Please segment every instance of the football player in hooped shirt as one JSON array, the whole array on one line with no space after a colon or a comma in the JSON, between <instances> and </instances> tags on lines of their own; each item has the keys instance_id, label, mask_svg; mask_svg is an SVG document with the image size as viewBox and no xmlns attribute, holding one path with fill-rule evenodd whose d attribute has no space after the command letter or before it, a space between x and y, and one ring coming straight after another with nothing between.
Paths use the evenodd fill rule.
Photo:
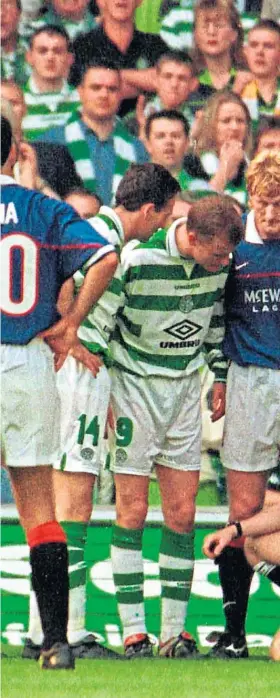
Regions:
<instances>
[{"instance_id":1,"label":"football player in hooped shirt","mask_svg":"<svg viewBox=\"0 0 280 698\"><path fill-rule=\"evenodd\" d=\"M117 257L113 248L87 223L78 218L71 207L16 184L11 176L17 157L17 148L13 140L11 127L7 119L1 116L1 170L2 200L0 208L2 234L1 245L1 294L2 328L1 366L2 449L5 463L8 469L20 518L29 545L33 588L36 594L43 628L44 638L40 659L41 666L46 669L74 669L74 658L67 642L68 596L67 550L65 534L56 520L52 489L52 470L50 464L54 461L59 443L59 401L56 387L53 356L50 347L55 353L57 369L69 351L80 356L77 330L87 311L103 292L112 277L117 265ZM88 268L84 283L68 313L60 321L56 308L57 297L63 282L81 267Z\"/></svg>"},{"instance_id":2,"label":"football player in hooped shirt","mask_svg":"<svg viewBox=\"0 0 280 698\"><path fill-rule=\"evenodd\" d=\"M228 374L223 459L227 472L230 515L230 521L238 522L250 517L263 507L267 479L272 469L277 466L280 444L280 154L266 150L259 153L247 169L247 183L251 210L247 219L245 238L235 250L226 290L226 315L227 321L224 345L224 352L231 362ZM248 656L245 635L245 622L252 571L245 558L243 550L243 537L229 544L217 558L222 588L226 629L209 654L220 657L239 658Z\"/></svg>"}]
</instances>

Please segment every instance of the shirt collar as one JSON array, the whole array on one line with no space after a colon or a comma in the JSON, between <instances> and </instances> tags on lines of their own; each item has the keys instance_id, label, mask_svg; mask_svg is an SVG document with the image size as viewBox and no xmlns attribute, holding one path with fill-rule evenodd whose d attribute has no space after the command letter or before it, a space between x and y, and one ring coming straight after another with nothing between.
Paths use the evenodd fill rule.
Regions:
<instances>
[{"instance_id":1,"label":"shirt collar","mask_svg":"<svg viewBox=\"0 0 280 698\"><path fill-rule=\"evenodd\" d=\"M123 226L121 221L115 210L105 205L102 205L100 208L98 213L109 217L114 223L117 229L121 242L124 243L125 238Z\"/></svg>"},{"instance_id":2,"label":"shirt collar","mask_svg":"<svg viewBox=\"0 0 280 698\"><path fill-rule=\"evenodd\" d=\"M187 217L181 217L172 223L167 232L166 239L166 248L169 254L173 257L181 257L180 253L177 246L176 239L176 231L177 227L183 223L186 223L187 219Z\"/></svg>"},{"instance_id":3,"label":"shirt collar","mask_svg":"<svg viewBox=\"0 0 280 698\"><path fill-rule=\"evenodd\" d=\"M36 83L33 76L31 75L28 81L28 87L31 92L35 94L41 95L48 94L52 94L52 93L41 92L36 84ZM71 91L67 82L64 78L62 84L61 88L53 93L54 95L58 95L65 96Z\"/></svg>"},{"instance_id":4,"label":"shirt collar","mask_svg":"<svg viewBox=\"0 0 280 698\"><path fill-rule=\"evenodd\" d=\"M252 209L247 216L245 235L245 241L248 242L258 244L264 244L264 243L258 232L255 223L255 219L254 212Z\"/></svg>"}]
</instances>

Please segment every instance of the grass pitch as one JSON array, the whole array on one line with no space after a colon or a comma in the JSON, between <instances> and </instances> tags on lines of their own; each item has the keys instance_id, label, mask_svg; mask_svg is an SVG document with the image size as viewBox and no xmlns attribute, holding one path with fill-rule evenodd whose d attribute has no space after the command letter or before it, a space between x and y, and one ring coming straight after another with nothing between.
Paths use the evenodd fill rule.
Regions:
<instances>
[{"instance_id":1,"label":"grass pitch","mask_svg":"<svg viewBox=\"0 0 280 698\"><path fill-rule=\"evenodd\" d=\"M10 656L2 659L2 698L248 698L252 696L256 698L279 698L280 674L280 664L268 661L267 650L251 650L250 660L227 661L203 659L197 660L170 660L156 659L125 662L98 660L76 660L76 671L42 671L34 661L20 659L20 649L4 646L3 650Z\"/></svg>"}]
</instances>

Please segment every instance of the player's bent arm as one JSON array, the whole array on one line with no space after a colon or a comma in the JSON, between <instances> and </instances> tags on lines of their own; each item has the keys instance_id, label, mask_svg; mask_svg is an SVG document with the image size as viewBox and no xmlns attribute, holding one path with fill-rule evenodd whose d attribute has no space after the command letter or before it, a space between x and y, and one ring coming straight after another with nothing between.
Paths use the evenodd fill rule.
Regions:
<instances>
[{"instance_id":1,"label":"player's bent arm","mask_svg":"<svg viewBox=\"0 0 280 698\"><path fill-rule=\"evenodd\" d=\"M60 290L57 303L57 308L61 316L64 316L70 309L73 303L74 299L74 283L73 276L65 281Z\"/></svg>"},{"instance_id":2,"label":"player's bent arm","mask_svg":"<svg viewBox=\"0 0 280 698\"><path fill-rule=\"evenodd\" d=\"M88 314L92 306L95 305L108 286L116 270L118 263L118 258L116 252L111 252L100 259L88 269L83 283L73 303L66 316L68 319L69 323L74 325L78 328L83 320Z\"/></svg>"},{"instance_id":3,"label":"player's bent arm","mask_svg":"<svg viewBox=\"0 0 280 698\"><path fill-rule=\"evenodd\" d=\"M55 363L57 371L61 367L70 349L76 346L78 342L77 331L81 323L88 314L90 309L97 301L103 293L114 275L118 262L118 258L116 252L110 252L88 268L84 281L74 301L66 314L56 323L48 329L40 333L40 337L46 341L55 354L59 361Z\"/></svg>"},{"instance_id":4,"label":"player's bent arm","mask_svg":"<svg viewBox=\"0 0 280 698\"><path fill-rule=\"evenodd\" d=\"M250 536L254 537L271 534L280 530L280 495L279 498L279 502L261 511L249 518L240 522L242 529L242 533L245 537ZM205 555L212 559L218 556L229 543L236 538L236 525L233 524L206 536L203 546L203 551Z\"/></svg>"}]
</instances>

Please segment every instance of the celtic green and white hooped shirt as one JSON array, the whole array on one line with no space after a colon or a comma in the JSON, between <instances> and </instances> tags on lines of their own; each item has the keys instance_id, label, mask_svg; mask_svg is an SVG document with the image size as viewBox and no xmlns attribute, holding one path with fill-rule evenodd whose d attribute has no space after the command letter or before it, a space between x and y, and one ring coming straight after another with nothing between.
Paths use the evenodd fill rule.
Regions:
<instances>
[{"instance_id":1,"label":"celtic green and white hooped shirt","mask_svg":"<svg viewBox=\"0 0 280 698\"><path fill-rule=\"evenodd\" d=\"M120 299L122 288L121 278L122 279L121 265L119 263L113 278L98 303L92 308L80 327L78 331L79 338L89 351L103 355L104 363L110 365L110 357L108 347L108 341L115 324L115 317L120 304ZM113 209L106 206L102 206L97 215L89 220L89 222L95 230L99 232L104 238L114 245L116 251L120 256L120 251L124 244L124 233L121 221ZM74 274L75 293L77 293L84 280L84 273L80 270Z\"/></svg>"},{"instance_id":2,"label":"celtic green and white hooped shirt","mask_svg":"<svg viewBox=\"0 0 280 698\"><path fill-rule=\"evenodd\" d=\"M70 87L65 79L59 92L42 93L38 89L33 77L31 76L24 87L24 98L27 111L23 121L23 127L25 138L29 141L39 139L41 135L51 127L62 126L66 123L74 112L76 112L80 105L80 99L77 90Z\"/></svg>"},{"instance_id":3,"label":"celtic green and white hooped shirt","mask_svg":"<svg viewBox=\"0 0 280 698\"><path fill-rule=\"evenodd\" d=\"M210 367L214 372L217 380L226 381L227 362L222 352L221 345L224 334L223 293L228 269L224 268L216 273L210 273L192 259L181 257L176 244L175 232L177 225L187 219L177 221L167 230L158 230L147 243L138 244L132 249L124 248L122 255L124 294L124 307L118 312L116 326L110 345L114 363L124 370L144 377L159 376L174 378L179 378L192 373L205 363L205 356Z\"/></svg>"}]
</instances>

